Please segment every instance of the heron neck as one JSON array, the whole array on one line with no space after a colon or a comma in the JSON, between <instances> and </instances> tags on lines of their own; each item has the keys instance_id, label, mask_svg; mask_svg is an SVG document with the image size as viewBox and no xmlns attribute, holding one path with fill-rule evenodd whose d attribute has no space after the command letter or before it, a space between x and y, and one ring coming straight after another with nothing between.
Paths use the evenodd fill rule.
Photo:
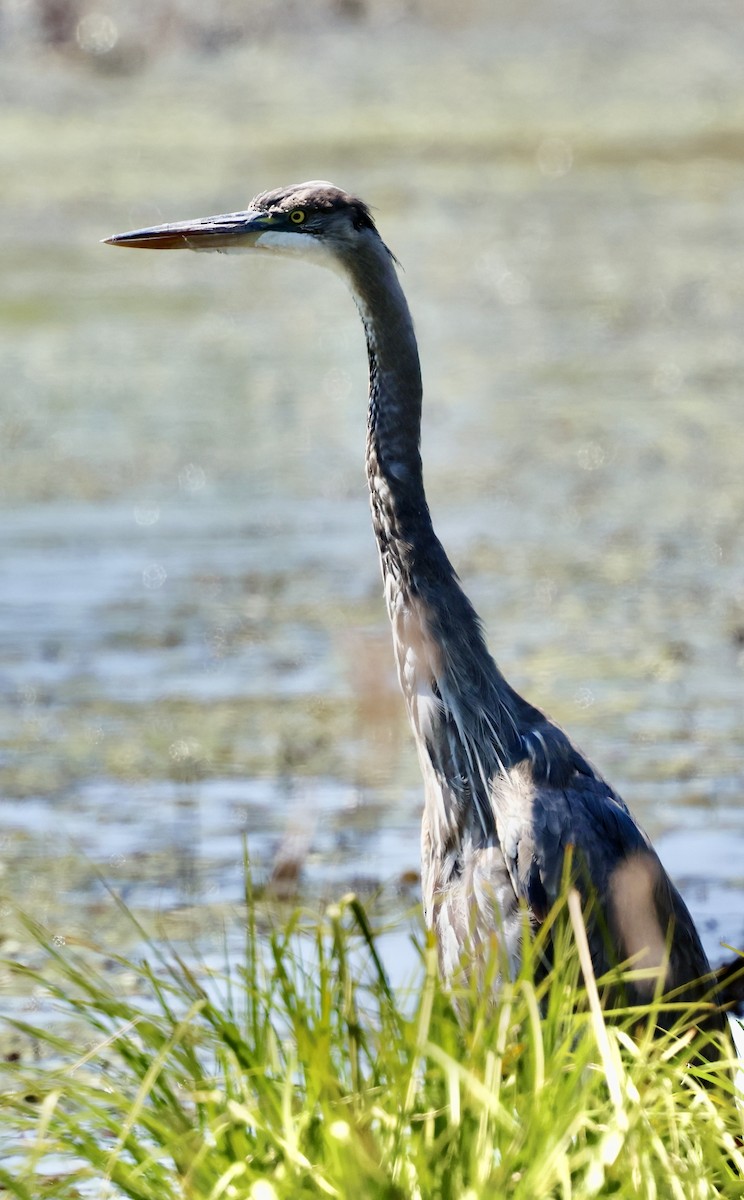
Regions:
<instances>
[{"instance_id":1,"label":"heron neck","mask_svg":"<svg viewBox=\"0 0 744 1200\"><path fill-rule=\"evenodd\" d=\"M500 675L485 646L478 617L461 588L456 573L434 531L424 489L420 444L422 385L417 345L410 311L391 258L383 244L379 242L373 263L358 256L351 284L365 329L369 362L369 397L366 462L373 526L379 550L389 613L395 630L397 605L402 601L408 610L414 608L427 636L444 649L443 658L447 662L452 643L458 643L458 661L472 677L467 684L475 693L490 687Z\"/></svg>"},{"instance_id":2,"label":"heron neck","mask_svg":"<svg viewBox=\"0 0 744 1200\"><path fill-rule=\"evenodd\" d=\"M392 570L404 585L413 586L415 576L424 569L436 542L424 489L420 444L422 385L419 357L412 319L390 255L381 242L370 247L371 262L357 257L352 286L365 331L369 364L369 399L366 453L366 466L374 529L382 562L384 576Z\"/></svg>"},{"instance_id":3,"label":"heron neck","mask_svg":"<svg viewBox=\"0 0 744 1200\"><path fill-rule=\"evenodd\" d=\"M457 737L478 737L485 712L498 761L510 761L519 755L519 742L512 710L519 699L502 677L485 644L480 623L433 528L424 490L420 445L422 387L418 350L409 309L391 259L382 242L372 247L373 260L357 256L352 273L352 287L365 329L369 361L369 398L366 463L374 532L376 537L397 658L399 676L417 737L434 737L433 711L442 705L438 722L446 722L448 711L458 728ZM427 716L421 710L427 694L434 705ZM465 772L473 767L466 751Z\"/></svg>"}]
</instances>

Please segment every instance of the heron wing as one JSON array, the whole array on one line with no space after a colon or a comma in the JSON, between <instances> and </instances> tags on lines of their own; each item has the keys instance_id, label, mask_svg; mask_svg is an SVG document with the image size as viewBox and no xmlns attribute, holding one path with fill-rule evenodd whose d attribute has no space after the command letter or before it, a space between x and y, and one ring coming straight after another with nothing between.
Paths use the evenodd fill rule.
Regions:
<instances>
[{"instance_id":1,"label":"heron wing","mask_svg":"<svg viewBox=\"0 0 744 1200\"><path fill-rule=\"evenodd\" d=\"M566 854L570 847L574 856L577 881L604 896L619 864L632 855L652 853L649 841L624 804L576 751L576 759L568 773L561 762L560 783L554 784L527 759L494 780L492 796L497 832L515 892L528 903L539 920L560 894ZM558 775L554 766L550 774Z\"/></svg>"}]
</instances>

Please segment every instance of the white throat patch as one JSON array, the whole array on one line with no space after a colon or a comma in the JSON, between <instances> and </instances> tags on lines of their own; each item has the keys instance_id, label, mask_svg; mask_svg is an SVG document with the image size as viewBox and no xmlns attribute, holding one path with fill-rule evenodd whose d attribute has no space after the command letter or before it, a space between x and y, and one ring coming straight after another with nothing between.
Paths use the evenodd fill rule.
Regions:
<instances>
[{"instance_id":1,"label":"white throat patch","mask_svg":"<svg viewBox=\"0 0 744 1200\"><path fill-rule=\"evenodd\" d=\"M275 253L319 262L325 265L332 265L333 256L321 239L308 234L296 233L289 231L268 230L260 233L255 242L256 247Z\"/></svg>"}]
</instances>

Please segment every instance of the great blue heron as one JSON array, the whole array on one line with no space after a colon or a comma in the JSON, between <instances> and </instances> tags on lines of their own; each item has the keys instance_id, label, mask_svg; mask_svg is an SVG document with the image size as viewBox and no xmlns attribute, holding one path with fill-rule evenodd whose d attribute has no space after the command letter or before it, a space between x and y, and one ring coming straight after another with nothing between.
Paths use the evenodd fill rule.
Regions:
<instances>
[{"instance_id":1,"label":"great blue heron","mask_svg":"<svg viewBox=\"0 0 744 1200\"><path fill-rule=\"evenodd\" d=\"M326 181L314 181L260 193L245 211L133 231L106 239L113 245L148 248L262 252L308 259L338 271L350 286L364 326L369 360L369 401L366 450L367 481L399 676L426 785L422 829L422 887L426 922L435 929L444 977L454 978L464 963L498 940L506 970L517 971L527 912L534 927L541 924L560 892L566 852L571 846L578 887L599 897L602 917L591 925L591 946L596 972L627 959L650 976L630 985L630 998L642 1001L654 992L653 968L676 997L695 1001L710 993L709 964L689 911L627 806L557 725L510 687L487 650L481 625L432 526L423 483L420 441L422 386L415 331L392 255L379 235L367 205ZM712 1025L722 1028L723 1018L713 1010Z\"/></svg>"}]
</instances>

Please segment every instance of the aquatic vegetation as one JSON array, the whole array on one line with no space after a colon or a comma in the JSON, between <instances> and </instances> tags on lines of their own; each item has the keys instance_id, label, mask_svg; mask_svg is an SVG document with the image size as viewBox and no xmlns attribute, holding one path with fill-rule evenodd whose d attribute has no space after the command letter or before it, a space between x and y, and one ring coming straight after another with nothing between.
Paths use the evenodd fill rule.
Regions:
<instances>
[{"instance_id":1,"label":"aquatic vegetation","mask_svg":"<svg viewBox=\"0 0 744 1200\"><path fill-rule=\"evenodd\" d=\"M244 958L221 969L193 966L151 941L143 961L118 960L131 982L126 990L103 965L105 950L58 945L28 918L25 927L45 953L43 966L11 968L54 997L60 1012L54 1028L16 1019L16 1031L36 1045L36 1061L5 1063L1 1100L6 1131L0 1184L18 1200L123 1195L141 1200L268 1200L310 1196L430 1198L626 1196L700 1198L742 1195L741 1119L731 1072L734 1063L691 1067L692 1039L679 1031L653 1038L654 1006L604 1015L598 1003L605 981L583 975L579 952L582 917L571 898L550 916L559 951L551 974L540 982L535 967L540 941L494 1009L474 993L458 999L469 1004L470 1019L462 1024L438 978L434 946L422 941L418 979L402 994L390 988L367 911L351 894L313 920L298 913L270 923L250 895Z\"/></svg>"}]
</instances>

